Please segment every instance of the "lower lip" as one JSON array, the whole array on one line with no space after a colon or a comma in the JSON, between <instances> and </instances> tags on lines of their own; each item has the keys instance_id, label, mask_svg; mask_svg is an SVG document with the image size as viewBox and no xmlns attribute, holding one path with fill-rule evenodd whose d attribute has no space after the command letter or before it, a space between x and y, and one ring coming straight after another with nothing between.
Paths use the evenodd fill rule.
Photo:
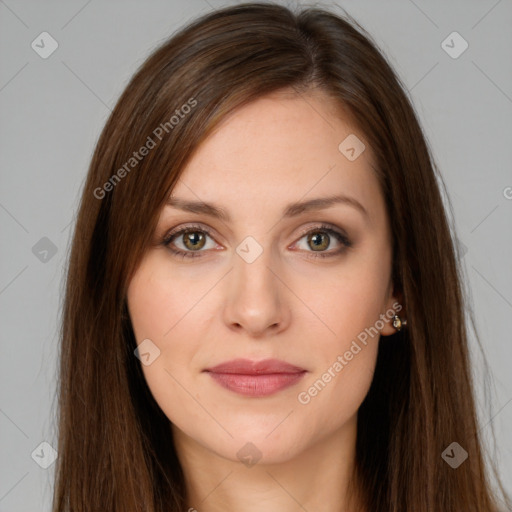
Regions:
<instances>
[{"instance_id":1,"label":"lower lip","mask_svg":"<svg viewBox=\"0 0 512 512\"><path fill-rule=\"evenodd\" d=\"M306 371L298 373L282 373L253 375L218 373L208 372L211 377L222 386L232 391L245 396L260 397L268 396L297 383L304 375Z\"/></svg>"}]
</instances>

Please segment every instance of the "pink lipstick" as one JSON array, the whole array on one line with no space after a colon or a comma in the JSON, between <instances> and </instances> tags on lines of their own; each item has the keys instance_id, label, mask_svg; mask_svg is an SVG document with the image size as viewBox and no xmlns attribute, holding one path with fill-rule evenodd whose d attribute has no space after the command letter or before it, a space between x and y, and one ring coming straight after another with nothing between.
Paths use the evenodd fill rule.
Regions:
<instances>
[{"instance_id":1,"label":"pink lipstick","mask_svg":"<svg viewBox=\"0 0 512 512\"><path fill-rule=\"evenodd\" d=\"M256 362L246 359L235 359L204 370L219 384L225 388L242 395L256 397L261 397L268 396L297 383L307 372L305 369L298 367L276 359L268 359Z\"/></svg>"}]
</instances>

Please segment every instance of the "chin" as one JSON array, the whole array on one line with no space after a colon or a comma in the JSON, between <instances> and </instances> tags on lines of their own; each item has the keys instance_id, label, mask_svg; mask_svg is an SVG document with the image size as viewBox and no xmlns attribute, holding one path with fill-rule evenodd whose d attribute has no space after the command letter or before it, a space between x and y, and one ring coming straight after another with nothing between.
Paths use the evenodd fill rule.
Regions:
<instances>
[{"instance_id":1,"label":"chin","mask_svg":"<svg viewBox=\"0 0 512 512\"><path fill-rule=\"evenodd\" d=\"M249 468L255 465L266 465L286 463L292 459L300 452L300 448L290 438L288 443L277 442L273 440L265 439L265 435L261 435L261 439L252 438L248 436L243 438L238 438L231 442L225 448L228 450L220 455L234 462L240 462Z\"/></svg>"},{"instance_id":2,"label":"chin","mask_svg":"<svg viewBox=\"0 0 512 512\"><path fill-rule=\"evenodd\" d=\"M212 444L212 436L207 437L206 446L220 456L234 462L241 462L248 467L258 464L278 464L287 462L296 456L307 447L307 441L299 434L293 435L289 427L278 432L282 427L278 427L271 433L272 429L258 428L254 424L249 428L238 430L228 429L234 438L226 436L216 444Z\"/></svg>"}]
</instances>

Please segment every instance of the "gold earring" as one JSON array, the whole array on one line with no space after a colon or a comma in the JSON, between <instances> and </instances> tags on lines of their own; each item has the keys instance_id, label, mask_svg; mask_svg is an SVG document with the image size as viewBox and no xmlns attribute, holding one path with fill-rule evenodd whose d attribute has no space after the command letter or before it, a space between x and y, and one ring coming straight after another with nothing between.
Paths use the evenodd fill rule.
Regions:
<instances>
[{"instance_id":1,"label":"gold earring","mask_svg":"<svg viewBox=\"0 0 512 512\"><path fill-rule=\"evenodd\" d=\"M402 320L399 316L395 314L393 317L393 321L392 324L394 328L398 331L399 331L403 328L401 327L407 325L407 320Z\"/></svg>"}]
</instances>

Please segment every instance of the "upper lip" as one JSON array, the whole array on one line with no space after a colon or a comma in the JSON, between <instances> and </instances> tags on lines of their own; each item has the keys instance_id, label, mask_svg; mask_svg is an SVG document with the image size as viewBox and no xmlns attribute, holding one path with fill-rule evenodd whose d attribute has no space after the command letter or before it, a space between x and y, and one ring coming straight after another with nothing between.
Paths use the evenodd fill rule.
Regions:
<instances>
[{"instance_id":1,"label":"upper lip","mask_svg":"<svg viewBox=\"0 0 512 512\"><path fill-rule=\"evenodd\" d=\"M259 361L255 361L247 359L234 359L220 364L213 367L206 368L204 371L216 373L252 375L275 374L286 374L300 373L307 370L304 369L277 359L267 359Z\"/></svg>"}]
</instances>

